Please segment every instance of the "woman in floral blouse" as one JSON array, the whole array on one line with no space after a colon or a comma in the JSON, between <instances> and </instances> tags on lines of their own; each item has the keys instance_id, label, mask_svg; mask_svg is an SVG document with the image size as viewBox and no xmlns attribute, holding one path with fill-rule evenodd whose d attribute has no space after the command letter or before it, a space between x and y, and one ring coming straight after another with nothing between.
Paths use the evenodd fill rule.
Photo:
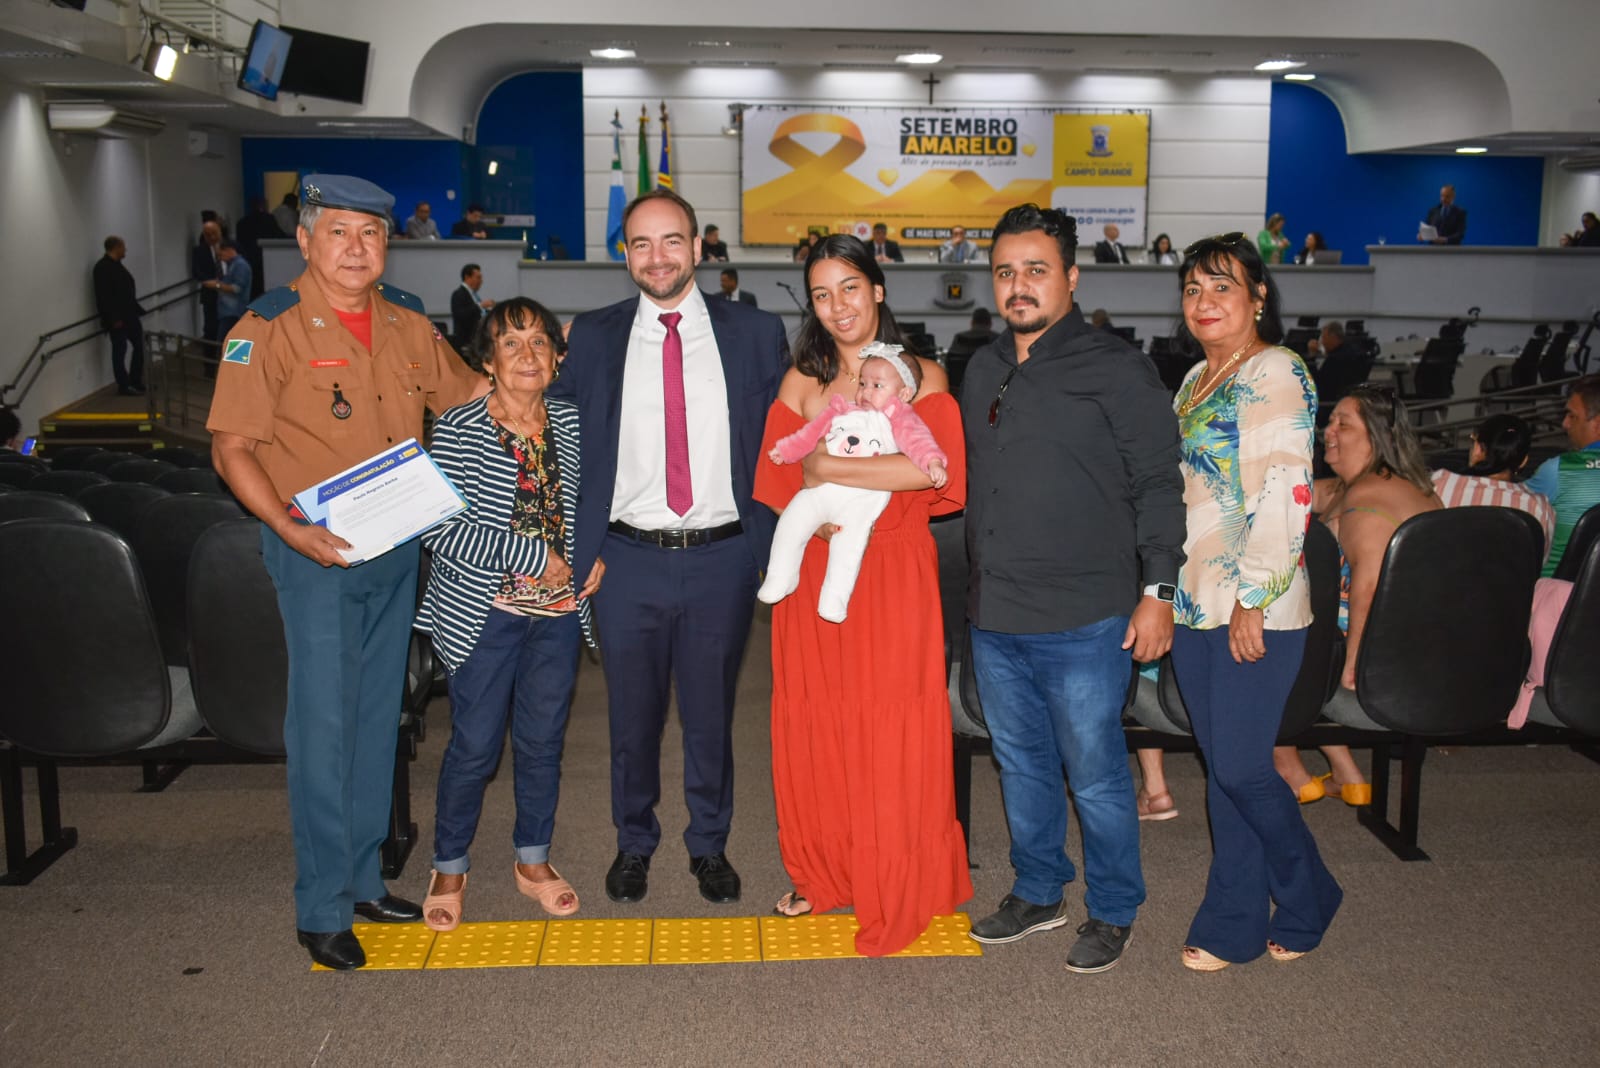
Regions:
<instances>
[{"instance_id":1,"label":"woman in floral blouse","mask_svg":"<svg viewBox=\"0 0 1600 1068\"><path fill-rule=\"evenodd\" d=\"M1214 852L1205 896L1191 925L1181 959L1191 970L1212 971L1268 953L1276 960L1292 960L1317 946L1341 901L1342 890L1323 864L1295 799L1273 767L1272 750L1290 689L1299 669L1312 612L1302 549L1312 505L1311 463L1317 397L1308 372L1298 356L1283 347L1276 289L1254 244L1240 233L1205 239L1189 247L1179 268L1184 322L1176 340L1202 357L1177 393L1187 514L1186 562L1180 574L1171 657L1181 692L1208 769L1208 808Z\"/></svg>"}]
</instances>

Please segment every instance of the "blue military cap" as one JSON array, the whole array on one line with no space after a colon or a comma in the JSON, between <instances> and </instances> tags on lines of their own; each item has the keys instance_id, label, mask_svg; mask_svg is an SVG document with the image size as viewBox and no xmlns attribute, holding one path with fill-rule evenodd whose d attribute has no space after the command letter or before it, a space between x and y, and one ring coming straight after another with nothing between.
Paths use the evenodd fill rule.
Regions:
<instances>
[{"instance_id":1,"label":"blue military cap","mask_svg":"<svg viewBox=\"0 0 1600 1068\"><path fill-rule=\"evenodd\" d=\"M304 176L301 183L301 204L361 212L386 219L390 217L395 201L393 196L376 184L355 176L314 174Z\"/></svg>"}]
</instances>

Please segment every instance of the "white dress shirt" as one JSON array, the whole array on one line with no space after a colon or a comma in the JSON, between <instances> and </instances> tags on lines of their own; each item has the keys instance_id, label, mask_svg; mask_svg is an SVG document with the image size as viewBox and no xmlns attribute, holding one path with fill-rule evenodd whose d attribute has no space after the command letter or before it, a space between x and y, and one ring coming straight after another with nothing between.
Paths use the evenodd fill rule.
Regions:
<instances>
[{"instance_id":1,"label":"white dress shirt","mask_svg":"<svg viewBox=\"0 0 1600 1068\"><path fill-rule=\"evenodd\" d=\"M665 425L662 352L667 330L658 317L667 311L642 294L630 333L623 376L618 457L611 518L644 530L710 528L739 519L732 487L729 412L725 375L704 298L699 288L693 286L676 310L683 315L677 327L683 346L683 371L693 504L681 518L666 504Z\"/></svg>"}]
</instances>

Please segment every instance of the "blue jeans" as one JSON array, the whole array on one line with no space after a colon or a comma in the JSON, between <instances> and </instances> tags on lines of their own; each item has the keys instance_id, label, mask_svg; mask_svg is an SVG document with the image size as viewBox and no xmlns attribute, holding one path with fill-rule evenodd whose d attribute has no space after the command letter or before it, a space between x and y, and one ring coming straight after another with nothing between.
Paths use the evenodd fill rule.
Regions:
<instances>
[{"instance_id":1,"label":"blue jeans","mask_svg":"<svg viewBox=\"0 0 1600 1068\"><path fill-rule=\"evenodd\" d=\"M1131 653L1121 648L1129 617L1119 615L1075 630L1034 634L1005 634L972 627L973 670L1001 774L1005 808L1012 839L1010 858L1016 874L1012 894L1039 906L1060 902L1063 887L1076 873L1065 852L1067 805L1063 774L1070 783L1083 837L1086 902L1090 916L1116 926L1129 926L1145 897L1135 796L1120 717L1131 677Z\"/></svg>"},{"instance_id":2,"label":"blue jeans","mask_svg":"<svg viewBox=\"0 0 1600 1068\"><path fill-rule=\"evenodd\" d=\"M1175 628L1171 657L1184 703L1208 769L1207 794L1213 853L1205 894L1185 941L1230 962L1246 962L1263 954L1268 938L1292 951L1307 951L1318 946L1341 901L1342 891L1323 863L1295 795L1274 769L1272 754L1287 699L1300 669L1307 631L1264 631L1266 655L1255 663L1236 664L1228 649L1228 627L1197 631L1181 625Z\"/></svg>"},{"instance_id":3,"label":"blue jeans","mask_svg":"<svg viewBox=\"0 0 1600 1068\"><path fill-rule=\"evenodd\" d=\"M577 612L555 617L523 616L491 608L473 651L449 679L452 732L441 762L437 788L434 869L447 875L469 871L468 850L477 829L486 787L501 756L509 718L512 742L516 817L513 842L519 864L547 863L559 790L560 764L575 679L581 631Z\"/></svg>"}]
</instances>

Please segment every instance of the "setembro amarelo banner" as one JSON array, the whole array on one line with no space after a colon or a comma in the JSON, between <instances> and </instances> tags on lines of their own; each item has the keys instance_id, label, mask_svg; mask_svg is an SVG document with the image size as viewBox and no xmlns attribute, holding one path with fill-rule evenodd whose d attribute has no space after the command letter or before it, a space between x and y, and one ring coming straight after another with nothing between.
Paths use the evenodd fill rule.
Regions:
<instances>
[{"instance_id":1,"label":"setembro amarelo banner","mask_svg":"<svg viewBox=\"0 0 1600 1068\"><path fill-rule=\"evenodd\" d=\"M744 112L741 150L743 245L795 245L811 230L869 237L872 225L881 221L902 247L935 250L958 224L973 238L987 243L991 226L1008 207L1029 201L1064 209L1077 218L1080 245L1097 241L1104 223L1118 224L1123 245L1137 247L1145 242L1150 117L1148 112L1084 113L1032 109L818 108L793 105L751 107Z\"/></svg>"}]
</instances>

